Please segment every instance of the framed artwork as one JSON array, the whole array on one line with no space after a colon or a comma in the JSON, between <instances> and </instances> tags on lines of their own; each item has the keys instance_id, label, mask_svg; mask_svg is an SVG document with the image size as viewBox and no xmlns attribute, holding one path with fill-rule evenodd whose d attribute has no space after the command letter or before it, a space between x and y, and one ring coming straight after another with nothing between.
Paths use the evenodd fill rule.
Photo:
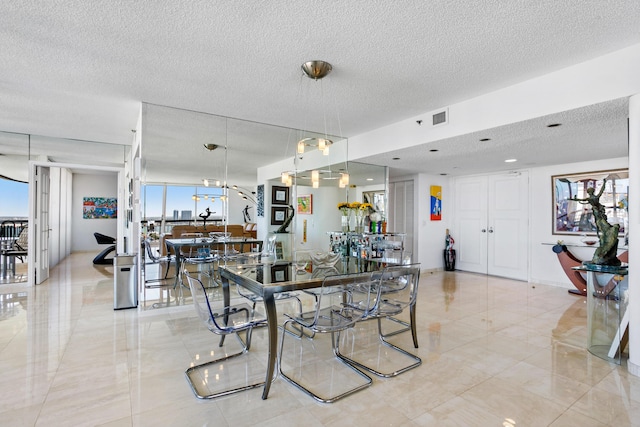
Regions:
<instances>
[{"instance_id":1,"label":"framed artwork","mask_svg":"<svg viewBox=\"0 0 640 427\"><path fill-rule=\"evenodd\" d=\"M628 226L628 203L629 181L628 169L620 169L552 176L552 196L553 234L576 235L597 235L597 230L591 204L586 200L589 195L589 191L599 198L599 203L604 207L608 223L620 225L619 235L623 237Z\"/></svg>"},{"instance_id":2,"label":"framed artwork","mask_svg":"<svg viewBox=\"0 0 640 427\"><path fill-rule=\"evenodd\" d=\"M385 215L385 191L371 191L367 192L362 192L363 202L368 203L372 205L374 210L384 217Z\"/></svg>"},{"instance_id":3,"label":"framed artwork","mask_svg":"<svg viewBox=\"0 0 640 427\"><path fill-rule=\"evenodd\" d=\"M93 197L83 197L83 219L110 219L117 218L117 198Z\"/></svg>"},{"instance_id":4,"label":"framed artwork","mask_svg":"<svg viewBox=\"0 0 640 427\"><path fill-rule=\"evenodd\" d=\"M271 225L282 225L285 221L287 216L287 212L288 208L286 207L272 206L271 209Z\"/></svg>"},{"instance_id":5,"label":"framed artwork","mask_svg":"<svg viewBox=\"0 0 640 427\"><path fill-rule=\"evenodd\" d=\"M301 195L297 196L297 213L300 214L312 214L312 195L310 194L308 195Z\"/></svg>"},{"instance_id":6,"label":"framed artwork","mask_svg":"<svg viewBox=\"0 0 640 427\"><path fill-rule=\"evenodd\" d=\"M258 217L264 217L264 184L262 184L257 186L256 203L257 207L256 208L256 212Z\"/></svg>"},{"instance_id":7,"label":"framed artwork","mask_svg":"<svg viewBox=\"0 0 640 427\"><path fill-rule=\"evenodd\" d=\"M285 264L283 265L273 265L271 268L271 283L285 282L289 280L289 265Z\"/></svg>"},{"instance_id":8,"label":"framed artwork","mask_svg":"<svg viewBox=\"0 0 640 427\"><path fill-rule=\"evenodd\" d=\"M271 203L275 205L289 205L289 188L280 186L272 186L272 198Z\"/></svg>"},{"instance_id":9,"label":"framed artwork","mask_svg":"<svg viewBox=\"0 0 640 427\"><path fill-rule=\"evenodd\" d=\"M275 250L276 260L282 260L284 259L283 250L283 242L281 241L276 241L275 244Z\"/></svg>"},{"instance_id":10,"label":"framed artwork","mask_svg":"<svg viewBox=\"0 0 640 427\"><path fill-rule=\"evenodd\" d=\"M430 186L430 219L433 221L440 221L442 218L442 191L441 186Z\"/></svg>"}]
</instances>

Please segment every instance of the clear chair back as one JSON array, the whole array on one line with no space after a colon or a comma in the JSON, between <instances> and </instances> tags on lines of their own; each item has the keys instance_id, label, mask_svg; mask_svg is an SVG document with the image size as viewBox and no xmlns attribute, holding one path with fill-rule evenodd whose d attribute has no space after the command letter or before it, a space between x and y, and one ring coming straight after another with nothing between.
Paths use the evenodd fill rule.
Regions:
<instances>
[{"instance_id":1,"label":"clear chair back","mask_svg":"<svg viewBox=\"0 0 640 427\"><path fill-rule=\"evenodd\" d=\"M193 277L185 270L184 275L187 279L192 296L196 312L201 321L207 324L211 323L212 312L206 293L205 289L201 281Z\"/></svg>"},{"instance_id":2,"label":"clear chair back","mask_svg":"<svg viewBox=\"0 0 640 427\"><path fill-rule=\"evenodd\" d=\"M375 309L378 315L391 315L402 312L405 308L415 303L418 288L420 272L420 264L408 264L410 265L393 266L385 268L380 275L377 289L378 293L376 297L375 305Z\"/></svg>"}]
</instances>

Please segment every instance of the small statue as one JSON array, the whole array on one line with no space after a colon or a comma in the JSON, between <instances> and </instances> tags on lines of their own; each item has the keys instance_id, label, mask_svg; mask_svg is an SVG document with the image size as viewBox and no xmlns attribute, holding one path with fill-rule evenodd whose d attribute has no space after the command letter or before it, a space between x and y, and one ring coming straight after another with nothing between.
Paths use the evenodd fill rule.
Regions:
<instances>
[{"instance_id":1,"label":"small statue","mask_svg":"<svg viewBox=\"0 0 640 427\"><path fill-rule=\"evenodd\" d=\"M203 227L206 231L206 220L210 217L213 212L212 213L208 207L207 207L204 213L199 214L199 216L203 221Z\"/></svg>"},{"instance_id":2,"label":"small statue","mask_svg":"<svg viewBox=\"0 0 640 427\"><path fill-rule=\"evenodd\" d=\"M249 223L251 222L251 218L249 212L249 205L246 205L242 212L243 214L244 221L245 223Z\"/></svg>"},{"instance_id":3,"label":"small statue","mask_svg":"<svg viewBox=\"0 0 640 427\"><path fill-rule=\"evenodd\" d=\"M570 200L583 204L590 204L592 207L592 212L595 219L597 233L599 240L599 246L596 250L592 259L592 263L596 265L620 266L621 262L617 257L618 236L620 225L618 224L612 225L608 222L604 207L599 200L604 191L606 184L606 177L599 192L595 195L595 189L591 187L587 189L588 196L582 199L575 197Z\"/></svg>"},{"instance_id":4,"label":"small statue","mask_svg":"<svg viewBox=\"0 0 640 427\"><path fill-rule=\"evenodd\" d=\"M285 221L275 232L276 233L288 233L287 229L293 219L295 211L292 205L289 205L287 209L288 211L288 217Z\"/></svg>"}]
</instances>

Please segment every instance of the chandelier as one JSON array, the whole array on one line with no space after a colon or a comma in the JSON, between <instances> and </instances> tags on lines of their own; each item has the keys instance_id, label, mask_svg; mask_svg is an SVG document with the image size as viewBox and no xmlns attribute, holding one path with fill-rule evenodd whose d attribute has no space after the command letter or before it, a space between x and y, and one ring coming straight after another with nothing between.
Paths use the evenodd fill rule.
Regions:
<instances>
[{"instance_id":1,"label":"chandelier","mask_svg":"<svg viewBox=\"0 0 640 427\"><path fill-rule=\"evenodd\" d=\"M254 204L257 204L255 197L256 192L242 187L237 185L232 185L230 188L225 182L218 179L203 178L203 186L208 187L212 185L212 184L216 187L223 189L229 190L229 188L235 190L238 195L243 199L248 201ZM227 200L227 196L223 194L224 195L219 195L220 200L225 201ZM203 195L205 199L210 196L212 201L214 200L212 196L216 196L218 195L213 195L209 195ZM195 198L200 195L195 195L191 197L195 200L201 200Z\"/></svg>"},{"instance_id":2,"label":"chandelier","mask_svg":"<svg viewBox=\"0 0 640 427\"><path fill-rule=\"evenodd\" d=\"M323 108L323 116L325 128L325 132L324 137L318 137L316 136L303 138L298 141L296 151L297 157L302 160L302 156L308 148L319 150L324 156L330 155L330 146L335 143L328 137L326 126L327 125L326 108ZM326 61L318 60L304 62L300 67L307 77L316 81L326 77L332 70L332 65ZM281 173L281 182L287 186L291 186L293 182L292 176L296 174L295 172L286 171ZM320 184L320 171L316 170L311 170L311 184L312 188L318 188ZM349 183L349 174L345 172L340 174L339 183L339 188L345 188ZM323 107L324 105L324 94L323 96Z\"/></svg>"}]
</instances>

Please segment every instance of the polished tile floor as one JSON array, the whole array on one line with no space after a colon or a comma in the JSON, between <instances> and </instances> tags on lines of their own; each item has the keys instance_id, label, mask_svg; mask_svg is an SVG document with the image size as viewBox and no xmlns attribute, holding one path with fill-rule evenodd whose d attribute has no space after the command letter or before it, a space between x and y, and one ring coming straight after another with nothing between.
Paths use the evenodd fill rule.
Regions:
<instances>
[{"instance_id":1,"label":"polished tile floor","mask_svg":"<svg viewBox=\"0 0 640 427\"><path fill-rule=\"evenodd\" d=\"M184 378L185 368L219 354L218 340L198 322L187 293L162 292L164 298L135 309L113 311L112 267L92 267L90 253L73 254L52 270L49 282L34 288L21 284L0 285L0 424L4 426L214 426L321 426L325 425L474 426L621 426L640 425L640 379L627 373L626 368L598 359L585 350L586 299L569 294L564 289L460 272L422 273L418 305L419 349L414 351L423 359L423 365L393 379L375 379L372 386L333 404L320 404L278 377L266 402L261 399L261 388L211 401L197 401ZM338 389L347 380L326 350L326 335L316 341L288 339L283 364L290 368L300 362L322 377L316 385ZM250 356L253 366L223 366L240 380L257 373L266 356L266 330L256 330ZM390 356L386 349L378 348L370 357L373 364ZM396 343L413 350L407 333L396 338ZM221 370L202 374L211 378L224 376ZM323 358L327 370L317 370L317 360ZM232 339L224 347L236 345ZM377 346L374 339L366 345Z\"/></svg>"}]
</instances>

